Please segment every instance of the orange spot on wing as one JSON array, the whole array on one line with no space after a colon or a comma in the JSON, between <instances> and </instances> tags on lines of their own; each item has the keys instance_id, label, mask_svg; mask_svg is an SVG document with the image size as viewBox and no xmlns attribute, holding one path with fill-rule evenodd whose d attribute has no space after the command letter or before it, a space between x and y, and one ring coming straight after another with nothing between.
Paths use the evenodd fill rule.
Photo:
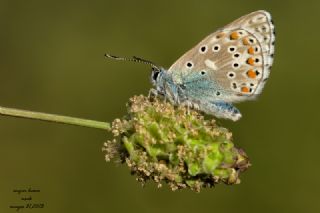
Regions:
<instances>
[{"instance_id":1,"label":"orange spot on wing","mask_svg":"<svg viewBox=\"0 0 320 213\"><path fill-rule=\"evenodd\" d=\"M253 47L249 47L248 50L249 55L250 54L254 54L254 48Z\"/></svg>"},{"instance_id":2,"label":"orange spot on wing","mask_svg":"<svg viewBox=\"0 0 320 213\"><path fill-rule=\"evenodd\" d=\"M244 45L249 45L250 44L247 38L243 38L243 40L242 40Z\"/></svg>"},{"instance_id":3,"label":"orange spot on wing","mask_svg":"<svg viewBox=\"0 0 320 213\"><path fill-rule=\"evenodd\" d=\"M240 37L238 33L236 32L232 32L230 35L230 39L235 40L239 38Z\"/></svg>"},{"instance_id":4,"label":"orange spot on wing","mask_svg":"<svg viewBox=\"0 0 320 213\"><path fill-rule=\"evenodd\" d=\"M241 90L243 93L248 93L249 92L249 88L247 87L242 87Z\"/></svg>"},{"instance_id":5,"label":"orange spot on wing","mask_svg":"<svg viewBox=\"0 0 320 213\"><path fill-rule=\"evenodd\" d=\"M253 58L249 58L247 61L248 64L250 65L254 65L254 59Z\"/></svg>"},{"instance_id":6,"label":"orange spot on wing","mask_svg":"<svg viewBox=\"0 0 320 213\"><path fill-rule=\"evenodd\" d=\"M249 70L247 73L248 77L251 78L256 78L256 74L253 70Z\"/></svg>"}]
</instances>

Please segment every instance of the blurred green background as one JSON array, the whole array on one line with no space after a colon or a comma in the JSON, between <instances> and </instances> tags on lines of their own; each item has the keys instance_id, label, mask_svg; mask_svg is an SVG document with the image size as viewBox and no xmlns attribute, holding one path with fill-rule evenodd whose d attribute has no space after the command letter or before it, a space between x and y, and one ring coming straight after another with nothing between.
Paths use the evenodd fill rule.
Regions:
<instances>
[{"instance_id":1,"label":"blurred green background","mask_svg":"<svg viewBox=\"0 0 320 213\"><path fill-rule=\"evenodd\" d=\"M111 121L126 114L125 102L134 94L147 94L150 87L149 78L149 67L139 64L106 61L103 56L105 52L126 56L137 55L153 61L168 68L176 59L208 34L241 16L259 9L271 11L277 30L275 61L269 81L258 101L237 104L244 117L238 122L218 121L233 131L236 145L245 149L251 160L253 166L241 176L242 184L233 186L219 185L213 189L205 189L199 194L186 190L171 192L167 186L160 189L150 182L143 189L131 174L126 166L105 162L101 148L104 141L111 137L109 133L99 130L5 117L0 117L0 213L15 212L8 206L25 203L11 190L29 187L40 189L41 193L34 193L32 203L45 203L45 208L23 212L175 212L320 212L320 187L319 152L320 148L319 131L320 84L319 57L319 39L320 1L229 0L183 1L103 1L93 0L81 1L1 0L0 5L0 100L0 105L19 108L107 121Z\"/></svg>"}]
</instances>

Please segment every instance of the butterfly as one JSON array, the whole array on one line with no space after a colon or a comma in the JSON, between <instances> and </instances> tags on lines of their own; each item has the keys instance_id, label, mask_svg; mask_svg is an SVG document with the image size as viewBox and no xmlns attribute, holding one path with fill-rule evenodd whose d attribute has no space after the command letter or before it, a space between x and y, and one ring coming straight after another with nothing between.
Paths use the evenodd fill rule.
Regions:
<instances>
[{"instance_id":1,"label":"butterfly","mask_svg":"<svg viewBox=\"0 0 320 213\"><path fill-rule=\"evenodd\" d=\"M169 69L165 69L156 65L152 62L138 57L126 58L105 54L106 57L118 60L126 60L145 63L152 66L151 81L154 87L150 90L152 94L161 95L175 105L183 105L194 108L219 118L230 119L237 122L241 117L241 113L232 103L255 99L261 93L268 78L273 61L275 41L275 31L273 22L270 15L267 11L259 10L243 16L206 37L199 43L179 58Z\"/></svg>"}]
</instances>

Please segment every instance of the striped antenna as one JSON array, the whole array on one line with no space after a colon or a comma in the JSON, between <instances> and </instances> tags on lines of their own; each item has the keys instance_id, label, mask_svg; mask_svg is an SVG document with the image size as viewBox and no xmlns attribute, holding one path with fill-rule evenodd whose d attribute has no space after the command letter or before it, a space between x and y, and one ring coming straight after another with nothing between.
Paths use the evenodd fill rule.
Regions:
<instances>
[{"instance_id":1,"label":"striped antenna","mask_svg":"<svg viewBox=\"0 0 320 213\"><path fill-rule=\"evenodd\" d=\"M127 61L131 61L145 64L149 65L153 68L158 69L156 70L160 70L160 67L159 67L152 62L148 60L140 58L140 57L133 56L132 58L120 57L108 54L107 52L105 55L106 58L108 58L116 60Z\"/></svg>"}]
</instances>

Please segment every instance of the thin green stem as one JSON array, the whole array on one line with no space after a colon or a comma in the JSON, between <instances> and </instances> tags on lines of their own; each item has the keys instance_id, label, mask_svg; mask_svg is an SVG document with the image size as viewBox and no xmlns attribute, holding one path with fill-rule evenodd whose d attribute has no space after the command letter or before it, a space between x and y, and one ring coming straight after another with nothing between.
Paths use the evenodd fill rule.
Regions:
<instances>
[{"instance_id":1,"label":"thin green stem","mask_svg":"<svg viewBox=\"0 0 320 213\"><path fill-rule=\"evenodd\" d=\"M58 115L45 113L30 111L11 108L1 107L0 105L0 115L18 117L32 119L46 121L59 123L73 125L87 127L92 128L101 129L109 131L111 130L111 127L109 123L92 120L78 118Z\"/></svg>"}]
</instances>

